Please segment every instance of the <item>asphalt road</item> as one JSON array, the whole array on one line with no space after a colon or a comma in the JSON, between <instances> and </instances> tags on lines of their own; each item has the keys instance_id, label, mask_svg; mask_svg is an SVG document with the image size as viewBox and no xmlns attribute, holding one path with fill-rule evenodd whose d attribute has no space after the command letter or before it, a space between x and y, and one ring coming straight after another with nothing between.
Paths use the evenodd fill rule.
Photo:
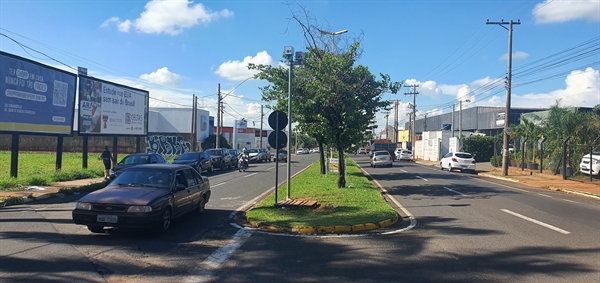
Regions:
<instances>
[{"instance_id":1,"label":"asphalt road","mask_svg":"<svg viewBox=\"0 0 600 283\"><path fill-rule=\"evenodd\" d=\"M90 233L85 227L72 224L70 214L76 198L66 199L59 203L40 203L0 210L0 282L14 282L33 278L37 281L64 281L68 277L78 281L137 282L566 282L598 282L600 278L600 208L596 200L526 187L465 173L441 171L436 168L408 162L395 162L393 168L370 168L366 156L354 156L355 160L415 219L417 225L405 231L410 222L407 214L403 222L382 231L390 234L307 236L272 234L231 226L228 219L232 212L247 205L274 186L274 163L253 164L248 172L219 172L209 175L213 193L204 215L187 217L175 222L169 234L153 235L145 231L127 230L98 235ZM292 171L297 172L317 159L317 154L296 156ZM283 163L280 168L280 182L285 181L285 167ZM4 252L8 246L12 253Z\"/></svg>"},{"instance_id":2,"label":"asphalt road","mask_svg":"<svg viewBox=\"0 0 600 283\"><path fill-rule=\"evenodd\" d=\"M246 172L240 172L236 169L223 171L217 170L207 175L211 184L212 195L203 216L189 215L174 221L169 232L162 234L153 234L147 230L116 229L105 234L93 234L84 226L72 224L71 213L79 196L70 196L63 199L49 199L27 205L11 206L0 210L0 282L63 282L69 280L80 282L178 282L186 280L199 262L209 257L218 249L228 244L239 229L231 225L229 217L235 211L252 202L275 186L275 162L269 163L252 163ZM293 157L291 170L293 174L303 169L316 160L316 155ZM286 182L287 170L286 163L279 163L279 184Z\"/></svg>"},{"instance_id":3,"label":"asphalt road","mask_svg":"<svg viewBox=\"0 0 600 283\"><path fill-rule=\"evenodd\" d=\"M395 162L393 168L370 168L366 157L356 156L355 160L408 211L415 217L416 227L399 233L385 235L314 237L279 236L255 233L221 267L204 281L216 282L487 282L600 282L600 208L597 201L561 193L523 187L510 183L482 178L475 175L456 172L441 171L437 168L406 162ZM405 228L407 222L392 229Z\"/></svg>"}]
</instances>

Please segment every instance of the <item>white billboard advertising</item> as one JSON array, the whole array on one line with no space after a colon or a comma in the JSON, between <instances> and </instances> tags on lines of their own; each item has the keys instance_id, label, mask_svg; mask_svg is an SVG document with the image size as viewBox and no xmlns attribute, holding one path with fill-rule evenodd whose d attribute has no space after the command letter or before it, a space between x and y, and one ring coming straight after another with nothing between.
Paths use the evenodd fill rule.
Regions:
<instances>
[{"instance_id":1,"label":"white billboard advertising","mask_svg":"<svg viewBox=\"0 0 600 283\"><path fill-rule=\"evenodd\" d=\"M148 106L149 92L112 83L84 76L79 76L79 123L78 128L80 134L101 135L147 135L148 121Z\"/></svg>"},{"instance_id":2,"label":"white billboard advertising","mask_svg":"<svg viewBox=\"0 0 600 283\"><path fill-rule=\"evenodd\" d=\"M36 133L63 135L71 135L72 131L75 96L76 77L74 74L7 53L0 52L0 106L0 132L13 132Z\"/></svg>"}]
</instances>

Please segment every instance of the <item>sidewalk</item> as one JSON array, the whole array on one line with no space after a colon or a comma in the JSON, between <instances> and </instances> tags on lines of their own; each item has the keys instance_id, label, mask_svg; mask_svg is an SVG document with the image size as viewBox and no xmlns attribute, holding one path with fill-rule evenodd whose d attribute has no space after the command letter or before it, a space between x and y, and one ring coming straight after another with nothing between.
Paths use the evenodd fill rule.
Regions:
<instances>
[{"instance_id":1,"label":"sidewalk","mask_svg":"<svg viewBox=\"0 0 600 283\"><path fill-rule=\"evenodd\" d=\"M60 191L66 189L77 188L88 185L92 184L101 183L104 181L104 178L94 178L90 179L83 179L70 181L60 182L55 183L49 186L31 186L26 189L15 191L0 191L0 199L7 198L23 198L23 203L27 203L37 199L39 200L44 199L55 196L62 197ZM0 201L0 207L4 206L3 205L2 201Z\"/></svg>"},{"instance_id":2,"label":"sidewalk","mask_svg":"<svg viewBox=\"0 0 600 283\"><path fill-rule=\"evenodd\" d=\"M538 171L532 171L527 169L523 170L513 167L509 167L508 176L503 176L502 172L502 168L493 167L489 162L481 163L477 163L477 174L480 176L525 184L532 187L576 194L600 200L600 179L594 177L593 182L589 182L589 178L586 178L586 181L569 179L563 180L562 175L554 175L548 170L541 173ZM439 161L416 160L417 163L432 166L439 167Z\"/></svg>"}]
</instances>

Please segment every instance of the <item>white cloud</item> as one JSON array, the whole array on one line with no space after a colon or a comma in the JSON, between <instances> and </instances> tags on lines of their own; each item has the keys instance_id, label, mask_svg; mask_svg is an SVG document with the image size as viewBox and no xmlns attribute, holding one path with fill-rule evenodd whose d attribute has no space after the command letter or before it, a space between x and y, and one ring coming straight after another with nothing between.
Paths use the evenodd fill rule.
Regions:
<instances>
[{"instance_id":1,"label":"white cloud","mask_svg":"<svg viewBox=\"0 0 600 283\"><path fill-rule=\"evenodd\" d=\"M156 71L149 74L141 74L140 78L147 81L161 85L170 86L176 85L178 82L181 76L175 73L169 71L167 67L162 67L164 68L161 68Z\"/></svg>"},{"instance_id":2,"label":"white cloud","mask_svg":"<svg viewBox=\"0 0 600 283\"><path fill-rule=\"evenodd\" d=\"M229 80L244 80L255 75L258 72L254 70L249 70L247 66L251 63L255 64L272 65L273 61L272 57L266 51L262 51L257 53L255 57L248 56L243 59L243 61L237 61L239 60L231 61L231 60L223 63L219 66L215 73L220 76L228 79Z\"/></svg>"},{"instance_id":3,"label":"white cloud","mask_svg":"<svg viewBox=\"0 0 600 283\"><path fill-rule=\"evenodd\" d=\"M120 32L129 32L131 25L135 27L137 31L144 33L178 35L187 29L199 24L207 24L220 18L233 17L233 12L226 9L217 12L213 12L202 4L198 4L190 5L194 2L188 1L152 0L145 5L145 11L141 13L139 18L135 19L133 22L129 20L122 21L117 17L111 17L100 26L105 27L115 22Z\"/></svg>"},{"instance_id":4,"label":"white cloud","mask_svg":"<svg viewBox=\"0 0 600 283\"><path fill-rule=\"evenodd\" d=\"M517 51L512 54L512 58L513 60L526 59L529 57L529 54L525 52L521 51ZM502 61L504 60L508 60L508 53L503 55L498 59Z\"/></svg>"},{"instance_id":5,"label":"white cloud","mask_svg":"<svg viewBox=\"0 0 600 283\"><path fill-rule=\"evenodd\" d=\"M531 107L533 106L543 108L547 108L555 104L559 99L561 102L561 106L566 107L572 106L575 107L591 107L600 104L600 78L599 71L589 67L585 70L574 70L566 77L565 81L566 85L565 89L556 90L546 93L532 93L521 95L512 94L511 99L511 105L515 107Z\"/></svg>"},{"instance_id":6,"label":"white cloud","mask_svg":"<svg viewBox=\"0 0 600 283\"><path fill-rule=\"evenodd\" d=\"M544 24L547 23L559 23L582 19L590 21L600 21L600 1L596 0L579 0L575 1L557 0L545 0L544 3L537 4L532 12L536 23Z\"/></svg>"}]
</instances>

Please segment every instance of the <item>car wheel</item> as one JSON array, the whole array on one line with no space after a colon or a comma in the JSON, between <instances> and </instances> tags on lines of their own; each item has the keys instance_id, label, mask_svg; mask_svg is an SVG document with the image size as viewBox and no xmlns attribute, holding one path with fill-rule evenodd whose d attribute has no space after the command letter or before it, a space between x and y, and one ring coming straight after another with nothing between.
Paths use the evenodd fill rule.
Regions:
<instances>
[{"instance_id":1,"label":"car wheel","mask_svg":"<svg viewBox=\"0 0 600 283\"><path fill-rule=\"evenodd\" d=\"M444 170L444 168L441 162L440 164L439 170L440 168L440 170Z\"/></svg>"},{"instance_id":2,"label":"car wheel","mask_svg":"<svg viewBox=\"0 0 600 283\"><path fill-rule=\"evenodd\" d=\"M451 173L453 170L453 169L451 165L452 164L449 164L448 169Z\"/></svg>"},{"instance_id":3,"label":"car wheel","mask_svg":"<svg viewBox=\"0 0 600 283\"><path fill-rule=\"evenodd\" d=\"M205 207L206 201L205 196L202 196L200 199L196 210L197 214L202 215L205 209Z\"/></svg>"},{"instance_id":4,"label":"car wheel","mask_svg":"<svg viewBox=\"0 0 600 283\"><path fill-rule=\"evenodd\" d=\"M162 231L166 231L170 227L172 218L171 209L169 208L165 208L163 211L161 219L161 223L160 230Z\"/></svg>"},{"instance_id":5,"label":"car wheel","mask_svg":"<svg viewBox=\"0 0 600 283\"><path fill-rule=\"evenodd\" d=\"M209 172L207 173L212 173L214 170L214 166L211 164L207 171Z\"/></svg>"},{"instance_id":6,"label":"car wheel","mask_svg":"<svg viewBox=\"0 0 600 283\"><path fill-rule=\"evenodd\" d=\"M97 226L91 225L87 225L88 230L93 233L105 233L104 228L104 226Z\"/></svg>"}]
</instances>

